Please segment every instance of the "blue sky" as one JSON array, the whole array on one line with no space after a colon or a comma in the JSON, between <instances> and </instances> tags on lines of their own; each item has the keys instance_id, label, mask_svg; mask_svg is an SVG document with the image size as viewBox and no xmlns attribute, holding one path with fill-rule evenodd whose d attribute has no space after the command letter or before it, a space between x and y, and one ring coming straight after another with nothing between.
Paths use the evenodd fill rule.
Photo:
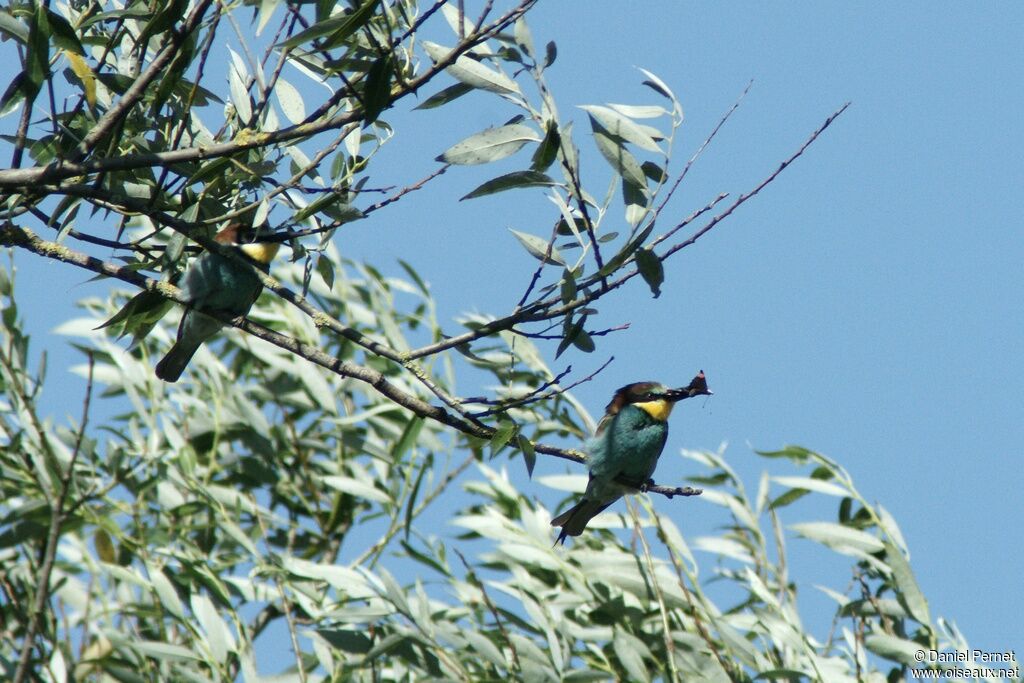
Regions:
<instances>
[{"instance_id":1,"label":"blue sky","mask_svg":"<svg viewBox=\"0 0 1024 683\"><path fill-rule=\"evenodd\" d=\"M794 3L592 3L542 3L529 19L536 43L556 39L560 57L547 76L565 115L576 104L655 102L634 65L650 69L671 86L687 110L677 170L753 78L755 86L689 176L675 205L680 218L722 191L737 193L752 188L846 100L853 105L794 166L726 223L669 262L663 296L655 302L641 282L599 307L603 324L632 323L629 331L604 340L595 356L572 358L575 369L593 370L610 354L617 359L607 371L577 391L597 414L617 386L643 378L682 384L703 367L717 396L674 414L669 447L713 449L728 441L728 458L753 488L768 464L750 452L795 443L826 453L848 468L863 495L892 511L908 539L914 569L934 612L956 622L976 648L1024 653L1024 593L1019 588L1024 551L1019 492L1024 486L1020 455L1024 434L1021 289L1024 284L1021 99L1024 7L1008 3L979 5ZM451 170L433 190L417 195L376 225L356 224L340 244L346 253L383 263L398 245L417 244L417 264L437 292L442 318L469 309L504 311L521 291L522 270L532 265L505 228L528 229L550 224L543 201L524 193L453 203L483 179L475 168ZM428 158L466 135L511 116L482 95L452 118L443 110L409 119L407 133L429 148L419 163L408 161L409 181L431 169ZM689 500L670 513L686 534L709 534L723 521L711 507ZM794 540L789 549L803 565L802 601L823 609L809 583L824 555L808 541ZM834 518L835 507L797 507L782 519ZM695 471L686 462L667 454L658 471L659 479ZM444 250L457 249L468 258L430 258L439 230ZM545 462L538 472L566 470L562 462ZM847 576L832 574L827 585L844 586ZM594 174L600 177L602 161L592 154ZM407 159L410 146L388 150ZM509 279L494 278L498 263ZM682 503L659 500L659 509Z\"/></svg>"},{"instance_id":2,"label":"blue sky","mask_svg":"<svg viewBox=\"0 0 1024 683\"><path fill-rule=\"evenodd\" d=\"M679 448L715 449L727 441L729 459L752 487L768 464L750 452L795 443L824 452L848 468L863 495L892 511L909 542L913 567L933 612L955 621L976 648L1024 653L1021 500L1024 427L1021 288L1024 283L1022 125L1024 6L1016 3L631 3L591 0L585 3L545 2L528 17L536 43L556 40L560 57L547 76L564 115L577 118L577 136L603 192L605 168L590 146L585 115L574 104L658 103L634 66L652 70L674 89L688 115L674 165L676 171L753 78L751 93L688 177L673 205L679 218L723 191L737 194L754 186L846 100L853 105L794 166L729 220L669 262L663 296L655 302L641 282L599 307L604 327L629 322L630 330L602 340L596 355L571 357L575 369L588 373L614 354L613 366L576 392L598 414L616 387L642 378L682 384L703 367L716 396L686 405L674 416L669 446L657 474L660 480L696 472L675 454ZM536 230L551 224L550 205L537 193L519 192L460 203L455 200L492 175L527 164L514 156L506 167L454 168L426 190L349 227L338 238L343 253L399 275L395 258L409 259L434 288L442 321L470 310L501 313L515 303L534 264L506 229ZM514 113L492 97L473 94L448 109L409 113L407 104L383 117L396 126L397 137L377 161L379 178L398 185L414 181L437 167L432 157L469 134L504 121ZM79 393L53 390L80 358L48 331L71 314L70 306L39 305L56 287L70 301L97 290L66 268L19 254L22 309L34 334L34 349L51 351L49 399L57 417L80 410ZM656 500L688 536L711 535L722 521L710 504ZM822 554L808 541L792 540L795 579L809 578ZM784 523L834 515L834 508L801 508L799 504L782 516ZM565 463L541 460L538 473L565 472ZM552 506L560 497L534 484L538 496ZM832 575L828 585L843 587L848 576ZM801 597L812 598L810 583L801 583Z\"/></svg>"}]
</instances>

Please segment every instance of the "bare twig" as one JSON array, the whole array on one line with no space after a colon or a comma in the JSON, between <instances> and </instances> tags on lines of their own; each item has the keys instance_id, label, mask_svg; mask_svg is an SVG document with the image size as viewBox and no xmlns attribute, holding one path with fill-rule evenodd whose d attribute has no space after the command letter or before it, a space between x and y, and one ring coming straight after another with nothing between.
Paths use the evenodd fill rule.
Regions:
<instances>
[{"instance_id":1,"label":"bare twig","mask_svg":"<svg viewBox=\"0 0 1024 683\"><path fill-rule=\"evenodd\" d=\"M60 479L60 486L56 499L51 501L50 520L46 539L42 554L42 562L36 578L36 593L21 649L18 666L12 679L13 683L22 683L28 674L36 638L50 595L50 583L63 524L66 518L66 505L70 491L75 468L81 449L88 418L91 401L93 382L94 356L89 352L88 361L87 385L83 405L83 416L76 436L75 445L68 463ZM42 446L49 451L46 433L40 433L39 438Z\"/></svg>"},{"instance_id":2,"label":"bare twig","mask_svg":"<svg viewBox=\"0 0 1024 683\"><path fill-rule=\"evenodd\" d=\"M509 329L520 336L533 339L558 340L564 339L565 335L561 334L532 333L519 330L514 327ZM587 334L591 337L605 336L614 332L623 331L629 329L631 325L630 323L625 323L601 330L591 331L587 330ZM548 328L557 327L557 324Z\"/></svg>"},{"instance_id":3,"label":"bare twig","mask_svg":"<svg viewBox=\"0 0 1024 683\"><path fill-rule=\"evenodd\" d=\"M668 555L676 572L679 585L690 607L690 616L699 635L716 659L722 669L730 678L734 678L735 670L725 658L701 618L702 609L696 604L693 596L687 586L683 568L675 550L666 542L667 536L659 518L655 516L654 521L659 533L659 537L666 545L669 551ZM696 586L695 578L687 570L686 575ZM700 599L703 603L703 595Z\"/></svg>"},{"instance_id":4,"label":"bare twig","mask_svg":"<svg viewBox=\"0 0 1024 683\"><path fill-rule=\"evenodd\" d=\"M280 594L282 606L296 663L296 668L300 683L304 683L307 679L302 655L303 653L298 640L297 624L293 612L292 604L285 589L285 585L281 578L281 572L273 571L272 573L275 586ZM255 517L262 534L264 541L269 543L270 532L267 528L262 514L256 514ZM250 499L254 509L258 509L255 497L250 494Z\"/></svg>"},{"instance_id":5,"label":"bare twig","mask_svg":"<svg viewBox=\"0 0 1024 683\"><path fill-rule=\"evenodd\" d=\"M492 403L498 407L471 414L478 418L504 412L513 407L520 407L537 402L544 401L566 392L582 384L592 380L614 360L613 356L608 358L599 368L589 375L564 387L558 387L550 391L545 390L558 384L562 378L571 372L571 365L556 377L524 396L515 399L499 401L471 401L475 403ZM463 402L472 402L466 398Z\"/></svg>"},{"instance_id":6,"label":"bare twig","mask_svg":"<svg viewBox=\"0 0 1024 683\"><path fill-rule=\"evenodd\" d=\"M657 218L670 200L695 162L701 155L731 116L738 108L740 104L749 91L753 84L751 80L732 106L725 114L699 147L690 158L666 194L663 200L656 209L652 222Z\"/></svg>"},{"instance_id":7,"label":"bare twig","mask_svg":"<svg viewBox=\"0 0 1024 683\"><path fill-rule=\"evenodd\" d=\"M716 216L703 227L686 240L671 247L666 253L659 257L662 261L678 251L692 244L726 218L732 214L734 210L756 195L765 187L777 178L780 173L804 153L809 146L852 104L847 102L825 120L823 124L816 129L797 151L781 163L777 169L750 191L741 195L724 211Z\"/></svg>"},{"instance_id":8,"label":"bare twig","mask_svg":"<svg viewBox=\"0 0 1024 683\"><path fill-rule=\"evenodd\" d=\"M551 319L586 306L640 274L638 269L633 269L601 287L582 292L575 300L562 304L560 296L554 296L533 303L507 316L490 321L474 329L459 335L455 335L408 352L405 357L415 359L435 354L441 351L463 345L523 323ZM692 244L730 215L740 206L777 178L781 172L800 156L851 103L846 103L829 117L808 139L801 147L753 189L737 198L726 210L714 217L688 239L673 246L658 258L663 261L673 254ZM582 290L604 279L599 274L595 274L577 286ZM723 199L727 195L721 195L694 215L700 215ZM688 224L692 217L675 228L670 234L684 224Z\"/></svg>"},{"instance_id":9,"label":"bare twig","mask_svg":"<svg viewBox=\"0 0 1024 683\"><path fill-rule=\"evenodd\" d=\"M511 654L512 664L512 670L517 671L521 670L521 667L516 647L505 628L503 622L497 609L487 593L484 583L481 581L464 556L457 548L453 549L460 559L467 573L467 578L471 584L477 587L480 592L485 605L495 620L495 624L505 642L509 648Z\"/></svg>"},{"instance_id":10,"label":"bare twig","mask_svg":"<svg viewBox=\"0 0 1024 683\"><path fill-rule=\"evenodd\" d=\"M657 577L657 573L653 556L640 522L640 518L637 510L628 498L626 503L634 524L634 531L641 544L644 560L647 566L647 574L649 586L653 588L653 592L658 605L662 623L662 634L666 652L666 658L671 681L679 681L679 673L675 658L675 648L669 616L663 592Z\"/></svg>"}]
</instances>

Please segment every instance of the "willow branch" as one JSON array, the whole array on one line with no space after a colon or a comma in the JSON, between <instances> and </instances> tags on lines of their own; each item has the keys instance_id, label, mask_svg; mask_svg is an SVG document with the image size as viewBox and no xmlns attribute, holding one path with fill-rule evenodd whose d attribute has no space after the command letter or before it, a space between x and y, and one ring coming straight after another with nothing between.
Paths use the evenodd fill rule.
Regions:
<instances>
[{"instance_id":1,"label":"willow branch","mask_svg":"<svg viewBox=\"0 0 1024 683\"><path fill-rule=\"evenodd\" d=\"M823 124L816 129L797 151L779 165L777 169L750 191L741 195L724 211L716 216L703 227L686 240L671 247L659 259L663 261L671 255L692 244L726 218L736 209L748 200L756 195L765 187L773 181L792 163L803 154L814 141L852 104L847 102L825 120ZM638 271L634 271L630 276L636 275Z\"/></svg>"},{"instance_id":2,"label":"willow branch","mask_svg":"<svg viewBox=\"0 0 1024 683\"><path fill-rule=\"evenodd\" d=\"M572 301L563 304L559 295L535 302L507 316L490 321L473 330L413 350L405 354L407 358L416 359L441 352L511 328L518 324L546 320L561 316L588 305L637 276L640 270L634 269L601 286L584 292ZM849 101L827 118L793 154L779 165L775 170L750 191L741 195L721 213L711 219L688 239L671 247L658 257L662 262L680 250L691 245L733 213L739 207L757 194L780 175L782 171L802 155L813 142L850 106ZM720 195L715 200L678 225L668 234L670 235L724 199L726 195ZM595 274L577 286L582 290L591 287L603 278ZM666 237L660 237L655 243L663 241Z\"/></svg>"},{"instance_id":3,"label":"willow branch","mask_svg":"<svg viewBox=\"0 0 1024 683\"><path fill-rule=\"evenodd\" d=\"M67 160L56 161L46 166L0 171L0 187L13 188L25 188L42 183L53 182L77 176L100 172L119 171L177 164L226 156L239 152L309 137L322 132L361 122L364 114L360 107L334 116L325 116L317 120L298 124L270 132L243 131L233 141L154 153L129 155L77 161ZM399 85L388 101L389 106L415 92L456 61L460 56L503 30L526 12L537 0L526 0L486 27L470 35L447 55L419 76ZM91 133L82 144L95 139ZM337 93L331 100L339 98Z\"/></svg>"},{"instance_id":4,"label":"willow branch","mask_svg":"<svg viewBox=\"0 0 1024 683\"><path fill-rule=\"evenodd\" d=\"M367 383L381 395L418 416L450 427L468 436L489 441L497 430L474 419L453 413L440 406L433 405L399 388L377 370L331 356L316 347L267 328L244 317L232 317L228 314L214 311L202 311L207 315L294 354L339 375ZM131 284L191 308L191 304L176 286L146 277L131 269L106 262L70 249L63 245L39 239L31 230L6 222L0 226L0 246L13 246ZM579 463L586 463L586 455L577 450L536 443L534 447L535 452ZM700 489L667 487L651 483L638 490L665 495L666 497L700 495ZM623 484L630 485L629 480L622 480Z\"/></svg>"},{"instance_id":5,"label":"willow branch","mask_svg":"<svg viewBox=\"0 0 1024 683\"><path fill-rule=\"evenodd\" d=\"M211 311L202 311L207 315L301 357L336 374L367 383L381 395L416 415L455 429L468 436L486 440L492 438L496 429L453 413L441 406L433 405L414 395L404 391L388 380L384 374L374 369L339 359L293 337L279 333L243 317L232 317L228 314ZM41 256L72 265L134 285L142 289L153 292L189 308L191 303L185 299L180 289L168 283L154 280L126 267L115 265L73 250L63 245L41 239L30 230L8 222L0 225L0 246L11 246L21 248ZM535 451L576 462L584 462L585 456L577 451L537 443Z\"/></svg>"},{"instance_id":6,"label":"willow branch","mask_svg":"<svg viewBox=\"0 0 1024 683\"><path fill-rule=\"evenodd\" d=\"M471 401L467 399L465 402L482 403L489 403L497 407L478 412L472 414L476 417L482 417L504 412L511 408L515 408L550 399L569 391L582 384L592 380L614 360L614 356L607 359L599 368L589 375L573 382L565 387L556 386L561 380L573 370L571 365L556 377L523 396L503 401Z\"/></svg>"},{"instance_id":7,"label":"willow branch","mask_svg":"<svg viewBox=\"0 0 1024 683\"><path fill-rule=\"evenodd\" d=\"M181 46L198 26L213 0L201 0L194 9L180 32L172 31L168 34L172 37L157 54L148 67L132 84L117 103L106 112L81 141L71 162L78 161L90 153L97 143L107 135L126 117L133 106L143 98L153 81L158 77L165 74L165 69L178 54Z\"/></svg>"},{"instance_id":8,"label":"willow branch","mask_svg":"<svg viewBox=\"0 0 1024 683\"><path fill-rule=\"evenodd\" d=\"M91 353L89 359L86 391L83 408L83 415L76 438L75 446L65 470L61 475L59 492L56 499L51 503L50 518L43 554L42 562L36 580L36 593L20 654L18 665L13 678L13 683L20 683L26 679L40 623L43 617L50 594L51 580L62 528L67 517L66 505L68 500L75 468L80 454L87 423L92 394L94 361ZM46 434L40 434L41 441L45 448L49 448Z\"/></svg>"}]
</instances>

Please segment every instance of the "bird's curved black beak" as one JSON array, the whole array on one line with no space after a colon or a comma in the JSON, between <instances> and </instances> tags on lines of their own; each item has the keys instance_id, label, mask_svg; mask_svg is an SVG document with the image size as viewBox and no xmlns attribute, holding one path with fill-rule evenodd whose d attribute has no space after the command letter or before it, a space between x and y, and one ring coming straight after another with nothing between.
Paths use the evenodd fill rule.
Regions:
<instances>
[{"instance_id":1,"label":"bird's curved black beak","mask_svg":"<svg viewBox=\"0 0 1024 683\"><path fill-rule=\"evenodd\" d=\"M704 372L700 371L693 379L688 386L669 390L664 394L664 398L673 402L699 395L711 395L714 393L708 387Z\"/></svg>"}]
</instances>

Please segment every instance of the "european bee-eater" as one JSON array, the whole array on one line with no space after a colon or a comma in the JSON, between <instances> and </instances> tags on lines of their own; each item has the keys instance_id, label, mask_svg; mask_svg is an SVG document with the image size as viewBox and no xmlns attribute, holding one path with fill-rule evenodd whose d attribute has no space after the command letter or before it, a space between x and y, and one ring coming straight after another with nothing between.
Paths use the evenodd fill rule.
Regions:
<instances>
[{"instance_id":1,"label":"european bee-eater","mask_svg":"<svg viewBox=\"0 0 1024 683\"><path fill-rule=\"evenodd\" d=\"M233 222L214 237L217 242L234 247L242 260L232 259L217 253L205 252L192 263L185 273L180 284L183 296L194 306L183 313L175 342L156 367L155 373L158 378L168 382L176 382L199 347L218 332L225 324L219 320L203 314L203 310L229 314L236 317L246 315L262 290L262 285L254 267L266 272L281 244L258 241L253 227Z\"/></svg>"},{"instance_id":2,"label":"european bee-eater","mask_svg":"<svg viewBox=\"0 0 1024 683\"><path fill-rule=\"evenodd\" d=\"M643 490L652 483L651 478L668 436L668 419L675 402L695 395L711 395L702 370L686 388L670 389L657 382L640 382L627 385L617 390L598 425L594 436L584 443L590 476L587 488L581 500L574 506L553 519L550 525L562 528L556 543L564 543L566 536L579 536L590 520L626 493Z\"/></svg>"}]
</instances>

